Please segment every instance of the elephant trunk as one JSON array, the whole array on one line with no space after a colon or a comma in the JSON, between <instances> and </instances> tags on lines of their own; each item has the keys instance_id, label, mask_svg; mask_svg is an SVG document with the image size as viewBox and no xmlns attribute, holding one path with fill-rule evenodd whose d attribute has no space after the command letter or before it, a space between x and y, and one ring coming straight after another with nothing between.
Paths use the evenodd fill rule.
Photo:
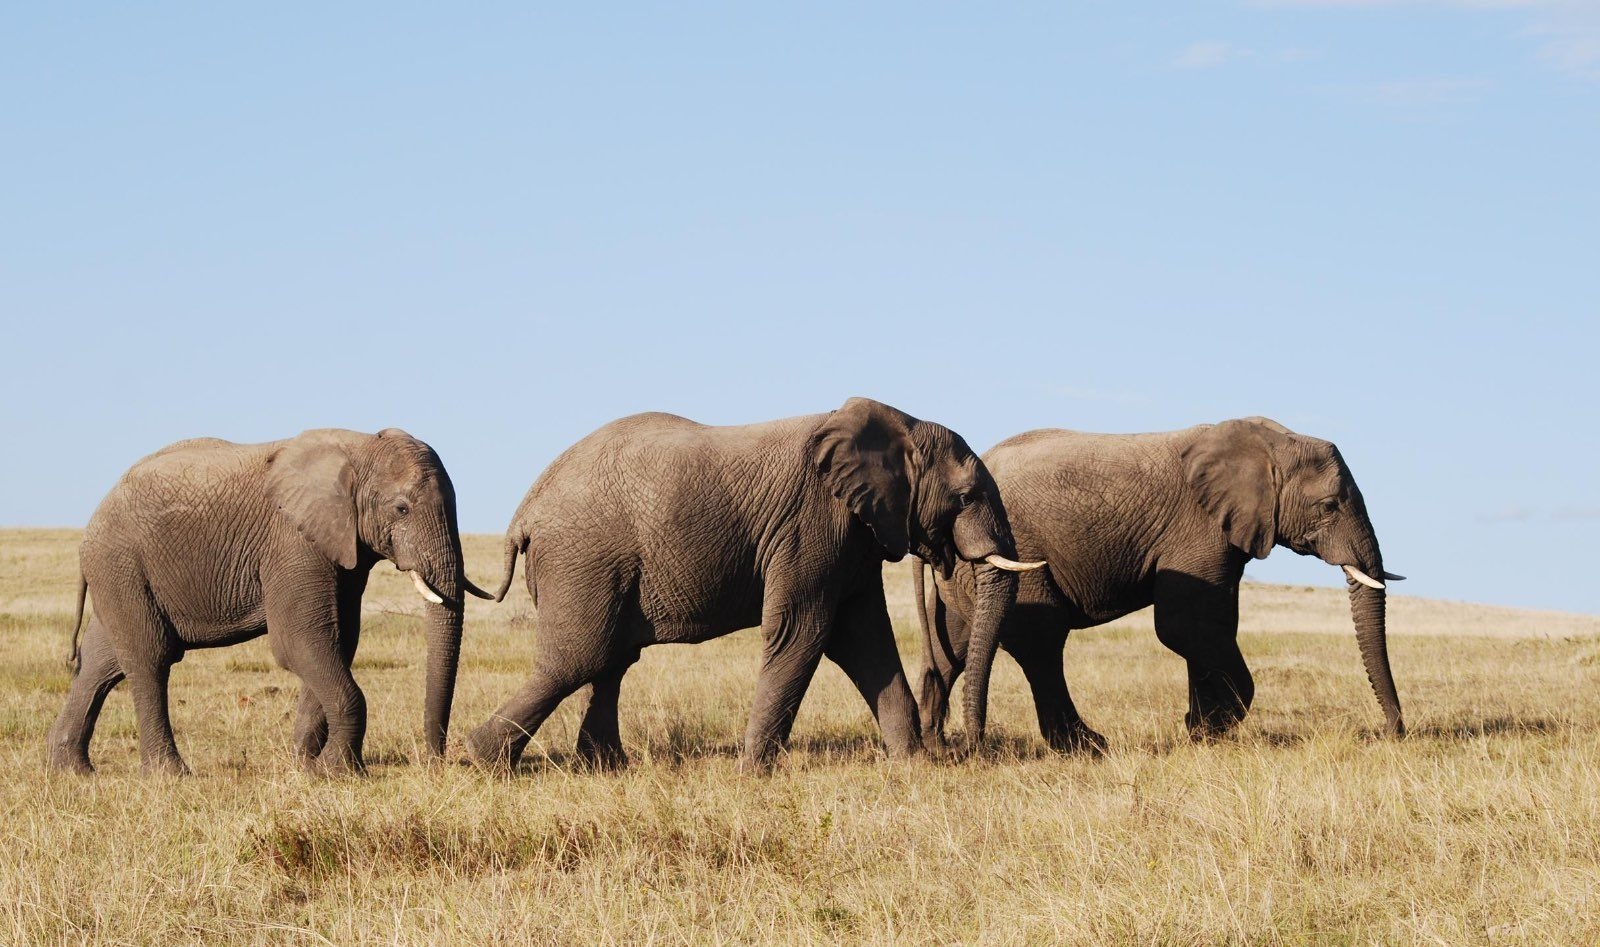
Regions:
<instances>
[{"instance_id":1,"label":"elephant trunk","mask_svg":"<svg viewBox=\"0 0 1600 947\"><path fill-rule=\"evenodd\" d=\"M420 593L426 588L437 594L424 597L423 609L427 627L427 664L424 701L424 738L427 757L442 758L445 751L459 661L464 622L465 596L476 588L466 576L459 534L451 514L449 521L435 530L425 548L432 552L422 554L412 575Z\"/></svg>"},{"instance_id":2,"label":"elephant trunk","mask_svg":"<svg viewBox=\"0 0 1600 947\"><path fill-rule=\"evenodd\" d=\"M972 566L974 573L974 608L968 650L968 675L965 694L965 727L969 746L975 748L982 743L986 721L988 687L1002 624L1017 596L1018 575L1014 572L981 563Z\"/></svg>"},{"instance_id":3,"label":"elephant trunk","mask_svg":"<svg viewBox=\"0 0 1600 947\"><path fill-rule=\"evenodd\" d=\"M1353 577L1348 577L1347 582L1357 639L1367 676L1386 718L1387 731L1393 736L1402 736L1405 731L1401 710L1391 670L1386 644L1386 591L1369 587Z\"/></svg>"},{"instance_id":4,"label":"elephant trunk","mask_svg":"<svg viewBox=\"0 0 1600 947\"><path fill-rule=\"evenodd\" d=\"M459 660L463 623L463 603L459 597L441 604L430 603L424 606L428 627L428 662L426 675L424 731L427 755L438 759L444 756Z\"/></svg>"},{"instance_id":5,"label":"elephant trunk","mask_svg":"<svg viewBox=\"0 0 1600 947\"><path fill-rule=\"evenodd\" d=\"M1377 539L1358 494L1357 515L1350 520L1348 530L1331 538L1337 542L1329 561L1344 565L1358 645L1369 681L1385 716L1387 732L1396 737L1404 734L1404 724L1387 652L1385 580L1399 579L1383 570L1383 558Z\"/></svg>"}]
</instances>

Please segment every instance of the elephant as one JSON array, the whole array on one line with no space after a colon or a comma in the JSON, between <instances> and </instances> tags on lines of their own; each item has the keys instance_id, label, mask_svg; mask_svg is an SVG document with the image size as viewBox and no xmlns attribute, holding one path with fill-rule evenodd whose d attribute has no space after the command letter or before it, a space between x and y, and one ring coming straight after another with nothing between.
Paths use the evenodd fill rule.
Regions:
<instances>
[{"instance_id":1,"label":"elephant","mask_svg":"<svg viewBox=\"0 0 1600 947\"><path fill-rule=\"evenodd\" d=\"M882 564L915 552L949 574L958 562L978 563L975 624L996 624L1016 594L1015 570L1040 567L1015 561L1013 539L993 481L980 459L955 432L867 398L851 398L833 412L741 426L709 426L663 412L630 416L605 425L570 447L536 480L507 527L501 599L511 586L518 554L526 554L525 580L538 617L533 674L466 742L469 760L489 768L511 768L542 721L566 697L585 685L593 685L577 743L578 758L601 769L626 764L617 719L621 681L644 647L662 643L697 643L759 624L764 637L763 658L739 765L746 772L767 772L784 746L809 681L824 654L845 672L876 717L888 756L901 759L923 752L917 708L895 646L883 588Z\"/></svg>"},{"instance_id":2,"label":"elephant","mask_svg":"<svg viewBox=\"0 0 1600 947\"><path fill-rule=\"evenodd\" d=\"M1011 519L1020 556L1048 559L1048 571L1020 577L1016 601L994 637L972 620L974 580L965 567L950 576L936 575L930 602L920 564L914 577L924 641L924 666L919 697L925 741L940 746L948 696L956 678L969 663L968 743L982 742L986 689L997 643L1018 661L1032 691L1041 734L1057 750L1102 752L1106 740L1083 722L1070 696L1063 673L1063 650L1070 630L1096 626L1152 604L1157 638L1188 662L1189 702L1186 725L1197 741L1224 733L1243 718L1253 699L1253 680L1237 644L1239 586L1248 560L1265 558L1277 544L1344 569L1360 653L1390 734L1403 735L1404 724L1386 649L1385 582L1403 578L1384 571L1382 554L1360 490L1334 443L1296 433L1267 418L1252 417L1161 433L1122 435L1051 429L1029 431L1002 442L983 455Z\"/></svg>"},{"instance_id":3,"label":"elephant","mask_svg":"<svg viewBox=\"0 0 1600 947\"><path fill-rule=\"evenodd\" d=\"M238 444L211 437L179 441L138 461L117 483L92 515L79 550L80 574L71 663L75 671L63 709L48 734L48 765L55 770L92 773L88 749L104 698L126 676L133 691L142 768L147 773L188 773L175 743L167 707L170 668L190 649L230 646L268 633L275 659L302 679L293 747L303 766L328 774L364 771L365 699L350 670L359 637L361 601L371 568L384 558L409 575L422 598L429 628L424 727L427 752L437 758L444 753L462 634L465 593L490 598L465 576L453 485L438 455L425 443L396 428L370 434L322 428L270 443ZM95 609L79 646L78 633L89 594Z\"/></svg>"}]
</instances>

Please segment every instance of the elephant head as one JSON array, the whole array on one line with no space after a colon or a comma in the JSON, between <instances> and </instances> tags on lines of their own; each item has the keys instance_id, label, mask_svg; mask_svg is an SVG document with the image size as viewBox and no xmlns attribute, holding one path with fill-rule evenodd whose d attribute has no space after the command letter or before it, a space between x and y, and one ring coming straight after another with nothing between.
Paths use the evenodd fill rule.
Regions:
<instances>
[{"instance_id":1,"label":"elephant head","mask_svg":"<svg viewBox=\"0 0 1600 947\"><path fill-rule=\"evenodd\" d=\"M968 733L981 740L985 713L988 680L1002 622L1017 596L1017 572L1044 567L1045 562L1017 563L1015 544L997 486L984 463L957 433L869 399L853 398L828 416L812 440L812 457L830 489L873 534L887 561L898 561L911 551L949 578L959 562L971 564L976 576L976 596L969 654L971 673L967 691L966 714Z\"/></svg>"},{"instance_id":2,"label":"elephant head","mask_svg":"<svg viewBox=\"0 0 1600 947\"><path fill-rule=\"evenodd\" d=\"M319 553L344 570L386 559L408 574L423 599L429 628L424 730L429 753L443 756L460 650L465 593L492 598L466 578L452 482L438 456L428 445L397 429L387 429L373 436L335 430L309 431L288 441L269 461L268 489L280 512Z\"/></svg>"},{"instance_id":3,"label":"elephant head","mask_svg":"<svg viewBox=\"0 0 1600 947\"><path fill-rule=\"evenodd\" d=\"M1359 488L1334 444L1296 433L1267 418L1229 420L1204 429L1182 452L1184 475L1204 509L1227 536L1229 543L1256 559L1265 558L1276 544L1302 555L1312 555L1341 568L1346 574L1357 639L1369 681L1381 706L1390 732L1403 735L1404 725L1387 654L1385 614L1385 582L1404 578L1384 571L1382 555Z\"/></svg>"}]
</instances>

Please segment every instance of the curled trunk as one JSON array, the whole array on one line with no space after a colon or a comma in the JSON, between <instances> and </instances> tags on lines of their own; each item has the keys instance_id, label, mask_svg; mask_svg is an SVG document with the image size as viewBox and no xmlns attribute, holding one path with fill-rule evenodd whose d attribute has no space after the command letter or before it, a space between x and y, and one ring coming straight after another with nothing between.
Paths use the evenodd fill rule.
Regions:
<instances>
[{"instance_id":1,"label":"curled trunk","mask_svg":"<svg viewBox=\"0 0 1600 947\"><path fill-rule=\"evenodd\" d=\"M1358 644L1368 679L1384 713L1388 732L1394 736L1404 735L1404 724L1387 652L1386 635L1386 594L1384 590L1370 588L1349 577L1347 581Z\"/></svg>"},{"instance_id":2,"label":"curled trunk","mask_svg":"<svg viewBox=\"0 0 1600 947\"><path fill-rule=\"evenodd\" d=\"M982 743L986 721L988 687L1002 623L1016 599L1018 584L1018 575L986 564L977 564L972 567L974 571L974 604L967 659L967 679L965 695L965 727L969 746L975 748Z\"/></svg>"}]
</instances>

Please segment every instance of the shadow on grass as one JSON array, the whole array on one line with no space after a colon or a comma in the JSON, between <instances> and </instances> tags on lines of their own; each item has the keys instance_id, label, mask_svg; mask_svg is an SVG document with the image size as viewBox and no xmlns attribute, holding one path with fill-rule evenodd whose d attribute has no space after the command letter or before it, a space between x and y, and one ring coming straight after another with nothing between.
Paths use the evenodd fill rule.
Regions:
<instances>
[{"instance_id":1,"label":"shadow on grass","mask_svg":"<svg viewBox=\"0 0 1600 947\"><path fill-rule=\"evenodd\" d=\"M627 747L630 766L648 766L674 769L710 760L738 761L743 752L743 740L709 736L691 724L671 728L665 738L657 737ZM793 738L780 756L776 768L788 766L870 765L888 761L879 735L854 731L824 732ZM959 736L952 738L944 749L929 748L925 759L936 765L962 765L972 762L1001 765L1067 756L1089 758L1089 754L1060 754L1035 736L991 734L977 753L968 752ZM502 774L514 778L533 777L553 773L597 773L614 771L614 767L594 764L570 748L538 747L531 745L511 773Z\"/></svg>"},{"instance_id":2,"label":"shadow on grass","mask_svg":"<svg viewBox=\"0 0 1600 947\"><path fill-rule=\"evenodd\" d=\"M1573 729L1570 723L1547 717L1534 717L1520 718L1508 715L1497 715L1480 719L1424 726L1409 731L1408 737L1450 740L1472 740L1495 736L1512 735L1536 735L1558 733Z\"/></svg>"}]
</instances>

